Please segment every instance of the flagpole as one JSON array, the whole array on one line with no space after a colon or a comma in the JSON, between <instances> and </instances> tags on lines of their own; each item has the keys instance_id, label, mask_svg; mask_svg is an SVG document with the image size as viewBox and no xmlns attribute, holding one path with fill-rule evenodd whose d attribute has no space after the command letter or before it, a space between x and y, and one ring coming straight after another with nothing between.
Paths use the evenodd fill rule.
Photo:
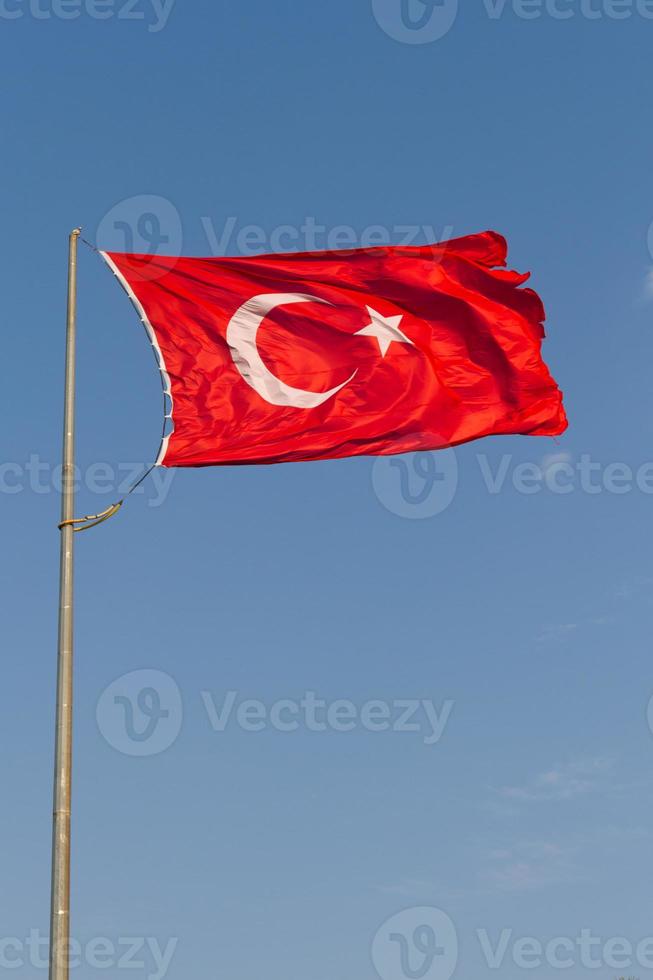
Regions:
<instances>
[{"instance_id":1,"label":"flagpole","mask_svg":"<svg viewBox=\"0 0 653 980\"><path fill-rule=\"evenodd\" d=\"M75 229L69 236L68 284L62 478L60 577L54 791L49 980L69 980L70 935L71 782L72 768L73 677L73 562L75 478L75 391L76 335L77 248L81 229Z\"/></svg>"}]
</instances>

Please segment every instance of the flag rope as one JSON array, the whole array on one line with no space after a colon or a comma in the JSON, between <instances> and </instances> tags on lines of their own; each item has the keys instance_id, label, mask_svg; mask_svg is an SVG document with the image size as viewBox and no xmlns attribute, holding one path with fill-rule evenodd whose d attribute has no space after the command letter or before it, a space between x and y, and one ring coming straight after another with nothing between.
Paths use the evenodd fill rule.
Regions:
<instances>
[{"instance_id":1,"label":"flag rope","mask_svg":"<svg viewBox=\"0 0 653 980\"><path fill-rule=\"evenodd\" d=\"M118 513L125 501L145 480L156 466L156 461L145 472L132 486L121 499L112 504L105 510L99 513L78 518L74 518L60 522L57 526L60 531L71 525L75 533L87 530L102 524ZM164 386L164 415L161 445L163 445L167 420L171 416L167 415L165 398L166 392ZM80 240L94 252L101 256L100 250L96 246L80 235Z\"/></svg>"},{"instance_id":2,"label":"flag rope","mask_svg":"<svg viewBox=\"0 0 653 980\"><path fill-rule=\"evenodd\" d=\"M157 464L152 464L140 478L133 485L122 498L109 506L106 510L94 515L87 515L83 517L66 520L59 523L57 528L60 530L67 526L72 526L74 532L84 531L103 523L116 515L123 505L125 501L144 481L150 474Z\"/></svg>"}]
</instances>

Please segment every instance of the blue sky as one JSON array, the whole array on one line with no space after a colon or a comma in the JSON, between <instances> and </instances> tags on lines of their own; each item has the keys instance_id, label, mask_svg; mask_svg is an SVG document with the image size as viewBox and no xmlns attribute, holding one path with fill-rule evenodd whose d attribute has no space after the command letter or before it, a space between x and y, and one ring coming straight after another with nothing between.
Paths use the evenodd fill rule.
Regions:
<instances>
[{"instance_id":1,"label":"blue sky","mask_svg":"<svg viewBox=\"0 0 653 980\"><path fill-rule=\"evenodd\" d=\"M646 117L653 21L645 1L443 6L393 0L317 3L177 0L173 5L5 0L0 15L4 93L4 403L9 411L2 451L4 682L0 690L2 760L0 970L26 980L45 975L25 943L32 931L47 935L58 551L57 529L67 234L76 223L102 248L162 241L188 255L263 250L324 228L318 248L378 225L390 239L455 236L493 228L507 235L512 267L529 270L549 312L545 357L565 393L571 428L560 440L504 438L469 445L435 459L407 457L402 468L370 460L179 471L169 484L148 482L111 523L77 539L76 724L73 933L83 949L78 977L120 976L129 958L143 962L129 977L313 980L557 976L556 957L572 956L573 975L647 975L652 844L650 823L653 741L646 714L653 687L650 649L653 585L649 528L653 489L651 399L651 129ZM106 507L132 472L153 460L160 432L160 386L146 338L125 296L92 251L80 252L78 430L82 514ZM325 731L306 705L309 691L331 711ZM589 968L583 929L601 939ZM402 702L411 702L413 730L401 731ZM499 970L487 958L506 940ZM430 959L428 937L438 934L440 952ZM132 956L125 937L140 937Z\"/></svg>"}]
</instances>

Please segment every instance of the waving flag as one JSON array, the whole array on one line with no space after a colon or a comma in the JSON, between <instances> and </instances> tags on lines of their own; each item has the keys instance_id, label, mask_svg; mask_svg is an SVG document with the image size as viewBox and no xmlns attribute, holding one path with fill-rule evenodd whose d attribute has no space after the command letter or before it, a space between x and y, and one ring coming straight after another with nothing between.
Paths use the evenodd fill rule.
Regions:
<instances>
[{"instance_id":1,"label":"waving flag","mask_svg":"<svg viewBox=\"0 0 653 980\"><path fill-rule=\"evenodd\" d=\"M102 254L136 305L156 352L169 401L172 432L164 438L157 463L167 466L195 466L242 463L269 463L434 449L489 435L506 434L557 435L567 428L561 393L541 357L544 311L537 293L522 286L530 276L505 270L506 242L499 234L488 232L432 246L376 248L236 258L174 258L115 253Z\"/></svg>"}]
</instances>

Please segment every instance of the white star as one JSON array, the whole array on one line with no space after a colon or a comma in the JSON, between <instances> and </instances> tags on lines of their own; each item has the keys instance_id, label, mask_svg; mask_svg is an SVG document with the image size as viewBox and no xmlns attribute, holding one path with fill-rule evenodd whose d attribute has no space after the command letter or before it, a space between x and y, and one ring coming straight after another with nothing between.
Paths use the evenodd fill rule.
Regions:
<instances>
[{"instance_id":1,"label":"white star","mask_svg":"<svg viewBox=\"0 0 653 980\"><path fill-rule=\"evenodd\" d=\"M398 327L404 315L385 317L367 305L368 312L371 318L371 323L358 331L356 335L372 336L377 340L382 356L385 356L392 342L407 343L413 345L413 343Z\"/></svg>"}]
</instances>

